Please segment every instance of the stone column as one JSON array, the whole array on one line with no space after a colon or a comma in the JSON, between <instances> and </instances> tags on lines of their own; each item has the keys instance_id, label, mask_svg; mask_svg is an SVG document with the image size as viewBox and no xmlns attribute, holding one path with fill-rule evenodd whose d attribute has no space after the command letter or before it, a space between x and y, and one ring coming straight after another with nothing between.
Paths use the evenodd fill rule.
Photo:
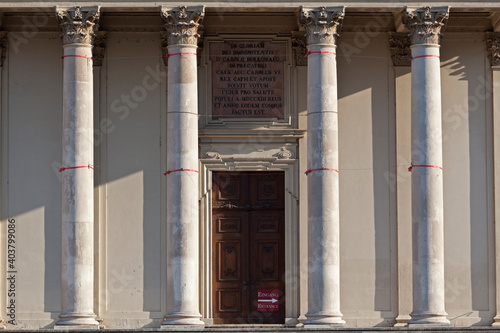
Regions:
<instances>
[{"instance_id":1,"label":"stone column","mask_svg":"<svg viewBox=\"0 0 500 333\"><path fill-rule=\"evenodd\" d=\"M412 164L410 168L412 185L412 211L413 283L413 310L408 325L449 325L445 308L444 261L443 200L442 140L441 117L441 102L439 42L442 30L448 17L449 9L445 7L433 8L427 7L416 9L407 8L404 24L410 31L412 56L411 73L411 150Z\"/></svg>"},{"instance_id":2,"label":"stone column","mask_svg":"<svg viewBox=\"0 0 500 333\"><path fill-rule=\"evenodd\" d=\"M167 311L162 324L162 329L175 329L175 325L193 325L189 330L203 329L199 307L199 203L198 144L197 55L198 30L204 15L204 7L200 6L187 8L183 6L177 8L160 8L167 44L168 72L167 131L167 190L166 199L167 223Z\"/></svg>"},{"instance_id":3,"label":"stone column","mask_svg":"<svg viewBox=\"0 0 500 333\"><path fill-rule=\"evenodd\" d=\"M307 32L308 84L307 142L308 146L308 170L306 170L308 187L308 311L304 325L315 325L336 326L345 324L340 311L339 201L338 138L336 52L336 40L344 15L344 7L327 8L322 7L317 9L302 8L300 22Z\"/></svg>"},{"instance_id":4,"label":"stone column","mask_svg":"<svg viewBox=\"0 0 500 333\"><path fill-rule=\"evenodd\" d=\"M494 186L494 209L495 221L500 221L500 134L500 32L491 32L487 34L487 47L491 68L492 94L493 132ZM496 314L492 326L496 327L500 327L500 262L498 258L495 262L495 296ZM495 259L500 257L500 223L495 223Z\"/></svg>"},{"instance_id":5,"label":"stone column","mask_svg":"<svg viewBox=\"0 0 500 333\"><path fill-rule=\"evenodd\" d=\"M63 124L62 159L63 167L59 170L62 174L62 245L61 310L60 319L56 324L56 328L98 328L94 312L94 260L93 242L94 224L94 200L93 191L94 181L93 158L94 151L93 136L93 102L92 43L99 17L99 7L84 8L75 7L67 9L56 8L57 16L62 32L64 54L63 58Z\"/></svg>"}]
</instances>

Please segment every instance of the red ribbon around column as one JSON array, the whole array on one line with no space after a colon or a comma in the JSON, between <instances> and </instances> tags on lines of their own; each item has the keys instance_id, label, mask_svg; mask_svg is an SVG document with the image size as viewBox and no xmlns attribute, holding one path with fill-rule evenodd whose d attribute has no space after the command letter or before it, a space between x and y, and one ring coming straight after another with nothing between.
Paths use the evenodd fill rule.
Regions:
<instances>
[{"instance_id":1,"label":"red ribbon around column","mask_svg":"<svg viewBox=\"0 0 500 333\"><path fill-rule=\"evenodd\" d=\"M82 166L68 167L60 168L59 171L60 172L70 169L73 169L86 168L94 170L94 168L90 165L86 166Z\"/></svg>"},{"instance_id":2,"label":"red ribbon around column","mask_svg":"<svg viewBox=\"0 0 500 333\"><path fill-rule=\"evenodd\" d=\"M414 167L430 167L437 168L441 170L443 170L443 168L438 166L432 165L411 165L408 169L409 172L411 172Z\"/></svg>"},{"instance_id":3,"label":"red ribbon around column","mask_svg":"<svg viewBox=\"0 0 500 333\"><path fill-rule=\"evenodd\" d=\"M331 54L336 55L336 53L335 52L327 51L316 51L312 52L307 52L305 56L306 57L311 54Z\"/></svg>"},{"instance_id":4,"label":"red ribbon around column","mask_svg":"<svg viewBox=\"0 0 500 333\"><path fill-rule=\"evenodd\" d=\"M60 57L62 58L60 59L63 59L67 57L76 57L81 58L92 59L92 57L89 57L81 55L65 55Z\"/></svg>"},{"instance_id":5,"label":"red ribbon around column","mask_svg":"<svg viewBox=\"0 0 500 333\"><path fill-rule=\"evenodd\" d=\"M198 171L193 169L186 169L182 168L180 169L173 170L169 171L167 171L163 174L165 175L176 172L182 171L186 171L198 173Z\"/></svg>"},{"instance_id":6,"label":"red ribbon around column","mask_svg":"<svg viewBox=\"0 0 500 333\"><path fill-rule=\"evenodd\" d=\"M423 55L419 56L413 57L408 58L411 60L419 58L429 57L433 57L440 58L440 56L436 55Z\"/></svg>"},{"instance_id":7,"label":"red ribbon around column","mask_svg":"<svg viewBox=\"0 0 500 333\"><path fill-rule=\"evenodd\" d=\"M174 53L172 54L166 54L166 56L164 57L169 58L170 56L181 55L198 55L195 53Z\"/></svg>"},{"instance_id":8,"label":"red ribbon around column","mask_svg":"<svg viewBox=\"0 0 500 333\"><path fill-rule=\"evenodd\" d=\"M339 173L340 172L336 169L328 168L319 168L315 169L310 169L306 171L305 170L305 175L307 175L312 172L317 171L327 170L332 171Z\"/></svg>"}]
</instances>

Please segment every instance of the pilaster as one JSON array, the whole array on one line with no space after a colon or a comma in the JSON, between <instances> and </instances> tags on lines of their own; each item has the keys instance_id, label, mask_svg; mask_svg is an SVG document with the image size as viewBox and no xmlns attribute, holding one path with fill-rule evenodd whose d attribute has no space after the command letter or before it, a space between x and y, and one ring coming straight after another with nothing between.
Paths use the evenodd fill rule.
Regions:
<instances>
[{"instance_id":1,"label":"pilaster","mask_svg":"<svg viewBox=\"0 0 500 333\"><path fill-rule=\"evenodd\" d=\"M494 176L494 207L495 221L500 221L500 83L500 32L488 33L486 42L492 73L492 90L493 124ZM500 327L500 244L500 224L495 222L495 279L496 293L495 297L496 313L492 326L496 327Z\"/></svg>"},{"instance_id":2,"label":"pilaster","mask_svg":"<svg viewBox=\"0 0 500 333\"><path fill-rule=\"evenodd\" d=\"M94 299L94 308L98 317L96 319L100 324L100 328L105 328L101 316L105 309L99 296L105 287L105 283L102 282L103 265L101 261L105 260L102 254L101 245L103 243L105 231L105 217L103 203L106 197L104 192L105 188L102 173L105 169L104 164L105 158L103 152L105 152L104 135L101 129L101 121L106 118L103 114L106 108L104 103L106 94L101 91L106 88L105 79L105 74L103 79L101 75L101 70L105 56L107 31L98 31L94 39L92 51L94 94L94 128L98 130L96 137L99 141L94 145L95 149L94 153L95 159L95 165L101 166L94 171L94 217L96 222L94 228L94 232L95 248L101 255L94 255L95 265L94 282L97 295Z\"/></svg>"},{"instance_id":3,"label":"pilaster","mask_svg":"<svg viewBox=\"0 0 500 333\"><path fill-rule=\"evenodd\" d=\"M339 198L338 139L337 79L336 66L336 44L338 35L344 16L344 7L322 7L318 8L301 8L300 25L306 30L308 69L307 136L308 152L307 164L308 230L308 310L304 324L314 326L345 326L340 307Z\"/></svg>"},{"instance_id":4,"label":"pilaster","mask_svg":"<svg viewBox=\"0 0 500 333\"><path fill-rule=\"evenodd\" d=\"M412 308L412 280L411 215L411 175L406 167L410 164L411 156L411 101L411 57L410 40L408 33L392 32L389 37L390 50L394 68L395 84L396 133L396 163L397 167L396 174L389 174L388 180L392 191L396 189L397 201L397 236L398 270L398 314L394 327L404 327L411 318L409 315Z\"/></svg>"},{"instance_id":5,"label":"pilaster","mask_svg":"<svg viewBox=\"0 0 500 333\"><path fill-rule=\"evenodd\" d=\"M411 184L407 166L410 162L411 149L410 145L411 141L410 135L411 131L411 88L410 71L411 61L410 38L407 33L397 32L390 32L389 37L389 43L394 71L394 92L396 108L396 162L397 168L395 174L389 174L388 180L392 191L396 191L397 210L398 282L398 314L394 327L404 327L411 318L410 314L412 306L412 289L411 276L412 272L411 233Z\"/></svg>"}]
</instances>

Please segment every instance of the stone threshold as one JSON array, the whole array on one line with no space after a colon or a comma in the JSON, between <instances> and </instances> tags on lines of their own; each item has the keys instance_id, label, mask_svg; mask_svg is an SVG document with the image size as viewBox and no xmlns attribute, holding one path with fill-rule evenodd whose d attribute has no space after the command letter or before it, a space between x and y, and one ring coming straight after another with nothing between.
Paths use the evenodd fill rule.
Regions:
<instances>
[{"instance_id":1,"label":"stone threshold","mask_svg":"<svg viewBox=\"0 0 500 333\"><path fill-rule=\"evenodd\" d=\"M351 328L347 327L320 327L314 328L292 327L284 325L258 325L245 324L241 325L219 325L207 326L202 330L196 332L293 332L302 333L313 332L358 333L367 333L371 332L378 333L386 333L402 332L415 333L419 332L432 333L440 333L444 332L451 333L475 333L496 332L500 333L500 328L487 326L467 327L463 328L455 327L432 327L422 328L392 327ZM185 333L191 331L186 329L182 330L162 330L155 328L121 329L113 329L87 329L83 330L71 329L58 329L57 332L83 332L87 333L108 332L121 332L125 333L130 332L158 333L173 332ZM14 330L1 330L1 332L20 332L29 333L54 332L54 329L16 329Z\"/></svg>"}]
</instances>

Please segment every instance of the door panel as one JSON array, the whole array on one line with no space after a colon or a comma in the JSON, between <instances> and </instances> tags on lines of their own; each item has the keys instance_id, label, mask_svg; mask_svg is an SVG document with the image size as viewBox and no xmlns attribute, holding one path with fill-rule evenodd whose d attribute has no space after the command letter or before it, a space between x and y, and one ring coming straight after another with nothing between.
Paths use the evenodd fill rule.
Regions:
<instances>
[{"instance_id":1,"label":"door panel","mask_svg":"<svg viewBox=\"0 0 500 333\"><path fill-rule=\"evenodd\" d=\"M279 210L274 209L270 210L265 210L253 211L250 215L253 222L250 226L251 233L250 238L250 251L256 258L251 264L252 281L255 281L255 290L251 294L251 313L257 311L259 315L253 317L251 321L258 323L260 319L267 323L283 323L285 314L284 281L285 264L284 257L284 209ZM260 310L258 290L263 291L276 290L279 295L275 298L279 302L268 304L262 301ZM266 309L261 306L274 305L271 309Z\"/></svg>"},{"instance_id":2,"label":"door panel","mask_svg":"<svg viewBox=\"0 0 500 333\"><path fill-rule=\"evenodd\" d=\"M226 318L245 317L248 315L248 294L241 289L248 275L248 269L247 265L248 251L248 216L245 212L237 211L221 211L213 214L213 245L214 281L213 285L216 292L214 295L214 315L222 319Z\"/></svg>"},{"instance_id":3,"label":"door panel","mask_svg":"<svg viewBox=\"0 0 500 333\"><path fill-rule=\"evenodd\" d=\"M285 297L284 214L284 172L214 172L212 192L213 240L213 290L214 308L213 315L215 324L244 323L258 323L262 324L283 323L285 314Z\"/></svg>"}]
</instances>

